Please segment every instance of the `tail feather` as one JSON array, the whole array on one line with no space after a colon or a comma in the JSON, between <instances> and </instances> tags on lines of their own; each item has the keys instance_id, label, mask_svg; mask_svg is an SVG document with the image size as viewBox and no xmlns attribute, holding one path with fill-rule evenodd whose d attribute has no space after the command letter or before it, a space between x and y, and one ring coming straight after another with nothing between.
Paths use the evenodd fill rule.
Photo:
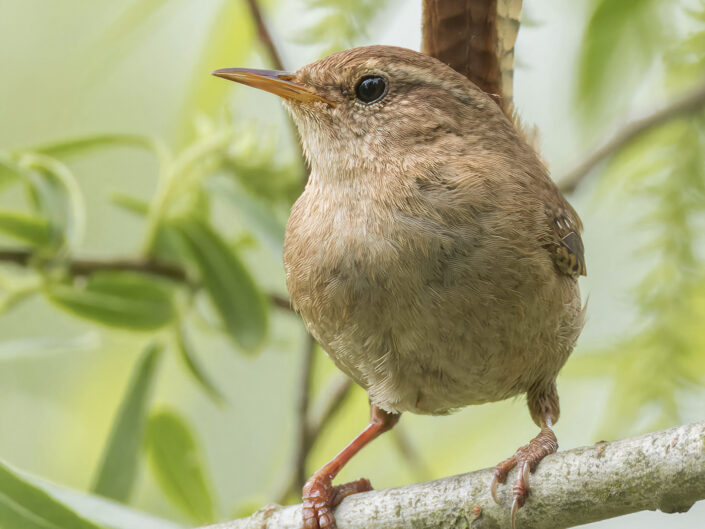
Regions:
<instances>
[{"instance_id":1,"label":"tail feather","mask_svg":"<svg viewBox=\"0 0 705 529\"><path fill-rule=\"evenodd\" d=\"M424 0L423 6L422 51L448 64L453 68L467 77L496 100L507 116L511 117L513 113L512 97L513 91L514 46L519 28L519 17L521 10L522 0Z\"/></svg>"}]
</instances>

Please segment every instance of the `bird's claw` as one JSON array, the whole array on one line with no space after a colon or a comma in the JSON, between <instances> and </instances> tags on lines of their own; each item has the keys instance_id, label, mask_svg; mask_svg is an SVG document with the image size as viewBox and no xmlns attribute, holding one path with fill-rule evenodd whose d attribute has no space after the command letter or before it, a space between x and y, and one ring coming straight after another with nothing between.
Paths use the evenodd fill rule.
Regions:
<instances>
[{"instance_id":1,"label":"bird's claw","mask_svg":"<svg viewBox=\"0 0 705 529\"><path fill-rule=\"evenodd\" d=\"M331 505L332 487L331 480L315 475L308 480L303 489L302 499L303 529L336 529L335 519L331 511Z\"/></svg>"},{"instance_id":2,"label":"bird's claw","mask_svg":"<svg viewBox=\"0 0 705 529\"><path fill-rule=\"evenodd\" d=\"M516 515L519 509L522 505L524 503L519 500L519 499L515 497L512 504L511 515L511 525L512 529L516 529Z\"/></svg>"},{"instance_id":3,"label":"bird's claw","mask_svg":"<svg viewBox=\"0 0 705 529\"><path fill-rule=\"evenodd\" d=\"M517 464L517 460L515 456L513 456L498 464L495 468L491 485L491 494L495 503L499 504L499 501L497 493L498 485L505 483L509 472Z\"/></svg>"},{"instance_id":4,"label":"bird's claw","mask_svg":"<svg viewBox=\"0 0 705 529\"><path fill-rule=\"evenodd\" d=\"M333 487L329 478L315 475L305 483L303 490L303 529L336 529L337 525L332 510L340 504L344 498L352 494L373 490L369 480L363 478L353 482L347 483Z\"/></svg>"},{"instance_id":5,"label":"bird's claw","mask_svg":"<svg viewBox=\"0 0 705 529\"><path fill-rule=\"evenodd\" d=\"M491 483L491 495L495 503L499 504L497 493L498 484L500 483L499 479L498 479L496 471L495 470L495 474Z\"/></svg>"},{"instance_id":6,"label":"bird's claw","mask_svg":"<svg viewBox=\"0 0 705 529\"><path fill-rule=\"evenodd\" d=\"M495 468L491 488L491 493L495 502L499 504L497 493L498 484L505 483L509 472L513 467L517 466L517 476L512 490L513 498L511 513L511 528L516 529L516 515L520 508L524 506L530 489L529 484L530 473L534 471L540 461L546 456L557 451L558 446L556 438L551 428L544 428L539 435L527 445L520 448L513 456L498 464Z\"/></svg>"},{"instance_id":7,"label":"bird's claw","mask_svg":"<svg viewBox=\"0 0 705 529\"><path fill-rule=\"evenodd\" d=\"M524 505L529 492L529 476L532 469L531 465L526 461L519 461L518 466L517 477L513 489L513 498L511 514L512 529L515 529L516 525L516 515L519 509Z\"/></svg>"}]
</instances>

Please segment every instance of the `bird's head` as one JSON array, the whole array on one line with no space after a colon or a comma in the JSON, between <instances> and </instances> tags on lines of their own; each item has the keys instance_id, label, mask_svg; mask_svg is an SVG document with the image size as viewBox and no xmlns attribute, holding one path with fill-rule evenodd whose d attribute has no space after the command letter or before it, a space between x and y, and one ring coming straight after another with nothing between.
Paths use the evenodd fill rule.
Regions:
<instances>
[{"instance_id":1,"label":"bird's head","mask_svg":"<svg viewBox=\"0 0 705 529\"><path fill-rule=\"evenodd\" d=\"M360 168L379 168L389 164L412 163L454 152L478 142L491 149L497 148L496 134L511 130L511 126L493 100L463 76L436 59L408 49L386 46L367 46L339 52L303 67L293 73L242 68L231 68L214 71L214 75L271 92L282 97L299 130L306 155L315 171L326 174L359 173Z\"/></svg>"}]
</instances>

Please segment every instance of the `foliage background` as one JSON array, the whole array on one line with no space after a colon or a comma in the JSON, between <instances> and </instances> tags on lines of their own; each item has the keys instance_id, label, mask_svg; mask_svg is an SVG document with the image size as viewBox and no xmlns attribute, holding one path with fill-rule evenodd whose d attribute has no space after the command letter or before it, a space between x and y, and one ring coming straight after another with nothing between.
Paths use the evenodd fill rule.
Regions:
<instances>
[{"instance_id":1,"label":"foliage background","mask_svg":"<svg viewBox=\"0 0 705 529\"><path fill-rule=\"evenodd\" d=\"M261 293L285 296L280 245L288 208L300 189L304 173L298 150L278 100L208 76L216 66L270 66L268 52L259 44L246 1L124 0L109 2L0 0L0 243L2 250L33 247L34 260L26 266L0 265L0 459L25 478L8 478L0 466L0 493L40 510L49 500L35 497L37 478L71 488L50 491L86 518L111 527L139 527L139 510L165 520L164 527L185 527L239 516L279 495L296 443L296 408L307 342L297 317L262 300ZM644 134L593 175L570 198L584 219L589 276L581 282L591 313L582 339L559 381L563 414L557 430L562 449L701 419L705 412L702 320L705 312L703 221L705 178L705 117L701 111ZM539 128L542 152L556 177L565 173L611 131L705 82L705 5L700 1L634 0L525 0L524 20L517 45L516 102L523 119ZM446 418L404 416L401 436L384 436L356 457L339 479L368 476L380 488L492 466L536 433L522 399L470 408ZM419 48L420 1L269 0L262 5L286 65L294 68L335 49L374 42ZM176 262L206 287L199 290L147 276L71 276L66 265L74 258L133 259L146 255ZM330 457L366 423L367 401L356 387L312 448L308 463L309 472ZM700 527L705 519L702 502L685 515L643 513L594 525L601 527ZM320 351L316 351L312 384L314 405L339 376ZM0 528L31 527L7 502L0 501ZM114 510L72 491L93 490L131 506Z\"/></svg>"}]
</instances>

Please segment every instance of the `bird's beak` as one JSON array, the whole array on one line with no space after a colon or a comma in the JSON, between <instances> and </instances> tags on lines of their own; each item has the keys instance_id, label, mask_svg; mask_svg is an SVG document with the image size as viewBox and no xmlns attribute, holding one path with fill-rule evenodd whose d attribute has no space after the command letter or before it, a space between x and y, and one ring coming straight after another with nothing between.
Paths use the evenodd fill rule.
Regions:
<instances>
[{"instance_id":1,"label":"bird's beak","mask_svg":"<svg viewBox=\"0 0 705 529\"><path fill-rule=\"evenodd\" d=\"M226 68L213 71L212 75L264 90L285 98L305 102L324 102L334 107L335 103L317 94L312 90L304 85L296 81L296 75L288 72L272 70L265 70L245 68Z\"/></svg>"}]
</instances>

